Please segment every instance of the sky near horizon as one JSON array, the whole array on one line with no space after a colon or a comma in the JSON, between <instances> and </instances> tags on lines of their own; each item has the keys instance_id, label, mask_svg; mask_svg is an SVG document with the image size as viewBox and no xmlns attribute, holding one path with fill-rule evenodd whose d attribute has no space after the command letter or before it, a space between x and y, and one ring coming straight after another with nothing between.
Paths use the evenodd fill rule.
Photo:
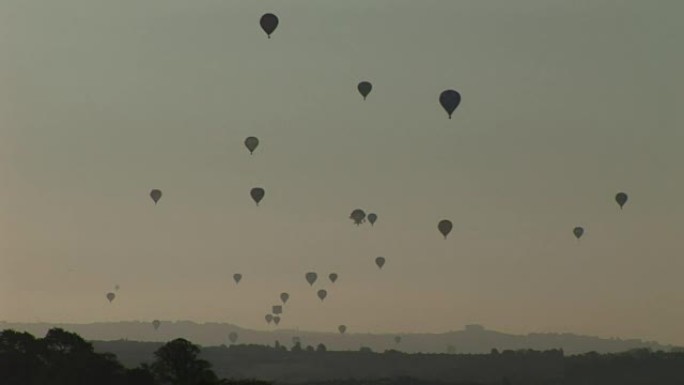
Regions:
<instances>
[{"instance_id":1,"label":"sky near horizon","mask_svg":"<svg viewBox=\"0 0 684 385\"><path fill-rule=\"evenodd\" d=\"M231 322L246 328L269 329L264 318L284 290L290 294L280 327L334 332L341 323L351 332L442 332L473 323L512 333L551 331L638 338L684 345L683 165L684 161L684 51L681 1L596 0L388 1L62 0L6 0L0 3L0 319L9 321L82 322L159 319ZM437 99L445 89L458 89L463 100L450 120ZM379 214L376 226L354 226L348 216L355 207ZM281 22L269 40L258 24L266 12L276 13ZM445 241L436 229L440 218L452 219L455 228ZM265 200L257 208L248 193L255 186L266 188ZM262 141L252 157L242 142L252 134ZM365 102L355 88L364 79L374 88ZM623 211L613 199L620 190L630 195ZM307 270L320 275L313 289L304 280ZM156 207L148 195L154 187L164 192ZM585 234L578 242L571 233L574 226L584 226ZM117 298L110 304L104 296L118 284ZM329 290L324 303L315 296L318 287ZM378 255L388 260L381 271L373 262ZM326 280L331 271L340 274L335 285ZM238 286L231 279L235 272L245 276Z\"/></svg>"}]
</instances>

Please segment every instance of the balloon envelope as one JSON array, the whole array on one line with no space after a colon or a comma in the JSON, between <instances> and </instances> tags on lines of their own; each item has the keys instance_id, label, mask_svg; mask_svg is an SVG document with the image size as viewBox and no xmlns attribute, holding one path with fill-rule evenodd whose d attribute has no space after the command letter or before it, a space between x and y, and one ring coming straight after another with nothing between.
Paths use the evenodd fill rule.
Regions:
<instances>
[{"instance_id":1,"label":"balloon envelope","mask_svg":"<svg viewBox=\"0 0 684 385\"><path fill-rule=\"evenodd\" d=\"M377 220L377 214L373 213L369 213L367 216L367 218L372 227Z\"/></svg>"},{"instance_id":2,"label":"balloon envelope","mask_svg":"<svg viewBox=\"0 0 684 385\"><path fill-rule=\"evenodd\" d=\"M242 274L238 273L237 273L233 275L233 278L236 284L240 284L238 283L240 282L242 278Z\"/></svg>"},{"instance_id":3,"label":"balloon envelope","mask_svg":"<svg viewBox=\"0 0 684 385\"><path fill-rule=\"evenodd\" d=\"M229 335L229 339L231 343L235 343L236 342L238 338L238 334L235 332L231 332Z\"/></svg>"},{"instance_id":4,"label":"balloon envelope","mask_svg":"<svg viewBox=\"0 0 684 385\"><path fill-rule=\"evenodd\" d=\"M251 188L250 195L255 202L257 206L259 205L260 201L264 198L265 194L265 190L264 189L259 187Z\"/></svg>"},{"instance_id":5,"label":"balloon envelope","mask_svg":"<svg viewBox=\"0 0 684 385\"><path fill-rule=\"evenodd\" d=\"M273 305L272 308L272 314L276 314L277 315L282 314L282 306L280 305Z\"/></svg>"},{"instance_id":6,"label":"balloon envelope","mask_svg":"<svg viewBox=\"0 0 684 385\"><path fill-rule=\"evenodd\" d=\"M267 13L262 16L260 20L260 24L262 28L269 38L271 34L275 31L279 23L278 17L271 13Z\"/></svg>"},{"instance_id":7,"label":"balloon envelope","mask_svg":"<svg viewBox=\"0 0 684 385\"><path fill-rule=\"evenodd\" d=\"M444 219L446 220L441 220L438 224L438 229L440 232L444 237L446 239L448 234L450 233L453 227L452 221Z\"/></svg>"},{"instance_id":8,"label":"balloon envelope","mask_svg":"<svg viewBox=\"0 0 684 385\"><path fill-rule=\"evenodd\" d=\"M334 273L330 273L332 274L329 274L329 280L333 283L335 283L338 278L338 274Z\"/></svg>"},{"instance_id":9,"label":"balloon envelope","mask_svg":"<svg viewBox=\"0 0 684 385\"><path fill-rule=\"evenodd\" d=\"M278 325L281 319L279 316L274 316L273 318L273 322L277 325Z\"/></svg>"},{"instance_id":10,"label":"balloon envelope","mask_svg":"<svg viewBox=\"0 0 684 385\"><path fill-rule=\"evenodd\" d=\"M616 194L615 199L616 201L619 205L621 209L622 209L626 202L627 202L628 198L627 194L623 192L619 192L621 193Z\"/></svg>"},{"instance_id":11,"label":"balloon envelope","mask_svg":"<svg viewBox=\"0 0 684 385\"><path fill-rule=\"evenodd\" d=\"M249 137L247 138L246 138L244 143L248 150L249 150L250 154L252 154L259 144L259 142L258 138L254 137Z\"/></svg>"},{"instance_id":12,"label":"balloon envelope","mask_svg":"<svg viewBox=\"0 0 684 385\"><path fill-rule=\"evenodd\" d=\"M154 320L152 323L155 330L157 330L160 326L161 322L158 320Z\"/></svg>"},{"instance_id":13,"label":"balloon envelope","mask_svg":"<svg viewBox=\"0 0 684 385\"><path fill-rule=\"evenodd\" d=\"M361 81L363 82L358 83L357 88L360 94L362 95L364 100L365 100L368 95L371 91L372 89L372 85L370 82L366 81Z\"/></svg>"},{"instance_id":14,"label":"balloon envelope","mask_svg":"<svg viewBox=\"0 0 684 385\"><path fill-rule=\"evenodd\" d=\"M152 200L153 200L155 204L159 201L162 195L162 194L161 190L157 189L153 189L152 191L151 189L150 196Z\"/></svg>"},{"instance_id":15,"label":"balloon envelope","mask_svg":"<svg viewBox=\"0 0 684 385\"><path fill-rule=\"evenodd\" d=\"M108 292L106 296L110 303L111 302L115 299L115 294L111 292Z\"/></svg>"},{"instance_id":16,"label":"balloon envelope","mask_svg":"<svg viewBox=\"0 0 684 385\"><path fill-rule=\"evenodd\" d=\"M280 298L284 305L289 299L289 294L285 292L284 292L280 294Z\"/></svg>"},{"instance_id":17,"label":"balloon envelope","mask_svg":"<svg viewBox=\"0 0 684 385\"><path fill-rule=\"evenodd\" d=\"M338 328L338 332L339 330L340 334L344 334L346 332L347 328L345 325L339 325Z\"/></svg>"},{"instance_id":18,"label":"balloon envelope","mask_svg":"<svg viewBox=\"0 0 684 385\"><path fill-rule=\"evenodd\" d=\"M445 90L440 94L439 101L441 105L449 115L449 119L451 119L451 116L460 103L461 99L461 95L457 91L453 90Z\"/></svg>"},{"instance_id":19,"label":"balloon envelope","mask_svg":"<svg viewBox=\"0 0 684 385\"><path fill-rule=\"evenodd\" d=\"M317 279L317 274L314 272L307 272L305 276L307 282L312 286Z\"/></svg>"},{"instance_id":20,"label":"balloon envelope","mask_svg":"<svg viewBox=\"0 0 684 385\"><path fill-rule=\"evenodd\" d=\"M323 289L322 289L317 292L318 299L319 298L322 302L327 296L327 291Z\"/></svg>"},{"instance_id":21,"label":"balloon envelope","mask_svg":"<svg viewBox=\"0 0 684 385\"><path fill-rule=\"evenodd\" d=\"M274 317L270 314L267 314L265 317L266 322L269 324L272 322L273 318Z\"/></svg>"},{"instance_id":22,"label":"balloon envelope","mask_svg":"<svg viewBox=\"0 0 684 385\"><path fill-rule=\"evenodd\" d=\"M573 233L577 239L580 239L582 236L584 232L584 229L581 227L576 227L573 229Z\"/></svg>"},{"instance_id":23,"label":"balloon envelope","mask_svg":"<svg viewBox=\"0 0 684 385\"><path fill-rule=\"evenodd\" d=\"M366 215L364 211L360 209L354 209L350 215L350 217L358 227L365 219Z\"/></svg>"},{"instance_id":24,"label":"balloon envelope","mask_svg":"<svg viewBox=\"0 0 684 385\"><path fill-rule=\"evenodd\" d=\"M380 268L382 268L384 265L386 261L384 257L377 257L375 260L376 265Z\"/></svg>"}]
</instances>

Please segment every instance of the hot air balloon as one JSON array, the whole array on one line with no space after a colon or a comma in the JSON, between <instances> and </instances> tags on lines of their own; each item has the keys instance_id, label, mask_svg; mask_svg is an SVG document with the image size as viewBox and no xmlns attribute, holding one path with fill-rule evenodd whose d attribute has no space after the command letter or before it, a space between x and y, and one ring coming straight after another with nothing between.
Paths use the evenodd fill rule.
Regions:
<instances>
[{"instance_id":1,"label":"hot air balloon","mask_svg":"<svg viewBox=\"0 0 684 385\"><path fill-rule=\"evenodd\" d=\"M251 189L250 194L252 198L255 202L257 206L259 205L260 201L264 198L265 192L266 191L262 188L256 187Z\"/></svg>"},{"instance_id":2,"label":"hot air balloon","mask_svg":"<svg viewBox=\"0 0 684 385\"><path fill-rule=\"evenodd\" d=\"M620 208L621 210L627 201L628 199L628 198L627 194L623 192L619 192L615 197L616 202L619 204Z\"/></svg>"},{"instance_id":3,"label":"hot air balloon","mask_svg":"<svg viewBox=\"0 0 684 385\"><path fill-rule=\"evenodd\" d=\"M307 282L312 286L317 279L317 274L314 272L307 272L305 276Z\"/></svg>"},{"instance_id":4,"label":"hot air balloon","mask_svg":"<svg viewBox=\"0 0 684 385\"><path fill-rule=\"evenodd\" d=\"M259 139L255 137L251 136L246 138L244 143L248 150L249 150L250 154L253 154L254 150L258 147L259 143Z\"/></svg>"},{"instance_id":5,"label":"hot air balloon","mask_svg":"<svg viewBox=\"0 0 684 385\"><path fill-rule=\"evenodd\" d=\"M238 273L237 273L233 275L233 278L236 284L240 284L238 283L240 282L242 278L242 274Z\"/></svg>"},{"instance_id":6,"label":"hot air balloon","mask_svg":"<svg viewBox=\"0 0 684 385\"><path fill-rule=\"evenodd\" d=\"M161 323L159 320L154 320L152 323L155 330L156 330L160 327Z\"/></svg>"},{"instance_id":7,"label":"hot air balloon","mask_svg":"<svg viewBox=\"0 0 684 385\"><path fill-rule=\"evenodd\" d=\"M235 332L231 332L228 337L230 341L230 342L234 344L236 342L238 338L238 334Z\"/></svg>"},{"instance_id":8,"label":"hot air balloon","mask_svg":"<svg viewBox=\"0 0 684 385\"><path fill-rule=\"evenodd\" d=\"M370 82L366 81L361 81L363 82L358 83L357 88L360 94L362 95L364 100L365 100L368 95L371 91L372 89L372 85Z\"/></svg>"},{"instance_id":9,"label":"hot air balloon","mask_svg":"<svg viewBox=\"0 0 684 385\"><path fill-rule=\"evenodd\" d=\"M443 219L445 220L441 220L438 224L438 229L439 231L444 237L446 239L448 234L450 233L453 227L453 223L449 220Z\"/></svg>"},{"instance_id":10,"label":"hot air balloon","mask_svg":"<svg viewBox=\"0 0 684 385\"><path fill-rule=\"evenodd\" d=\"M114 293L110 292L108 293L107 293L106 297L109 301L111 303L115 298L116 297Z\"/></svg>"},{"instance_id":11,"label":"hot air balloon","mask_svg":"<svg viewBox=\"0 0 684 385\"><path fill-rule=\"evenodd\" d=\"M272 314L273 314L277 315L282 314L282 306L280 305L273 305L272 308Z\"/></svg>"},{"instance_id":12,"label":"hot air balloon","mask_svg":"<svg viewBox=\"0 0 684 385\"><path fill-rule=\"evenodd\" d=\"M401 336L395 336L394 339L395 343L398 344L401 342Z\"/></svg>"},{"instance_id":13,"label":"hot air balloon","mask_svg":"<svg viewBox=\"0 0 684 385\"><path fill-rule=\"evenodd\" d=\"M353 210L350 216L350 217L358 227L365 219L366 215L364 211L360 209L356 209L354 210Z\"/></svg>"},{"instance_id":14,"label":"hot air balloon","mask_svg":"<svg viewBox=\"0 0 684 385\"><path fill-rule=\"evenodd\" d=\"M319 298L322 302L327 296L327 291L323 289L322 289L317 292L318 299Z\"/></svg>"},{"instance_id":15,"label":"hot air balloon","mask_svg":"<svg viewBox=\"0 0 684 385\"><path fill-rule=\"evenodd\" d=\"M581 227L576 227L573 229L573 233L577 239L579 239L583 236L584 232L584 229Z\"/></svg>"},{"instance_id":16,"label":"hot air balloon","mask_svg":"<svg viewBox=\"0 0 684 385\"><path fill-rule=\"evenodd\" d=\"M117 283L117 285L115 285L114 289L116 290L114 291L118 291L120 288L120 287Z\"/></svg>"},{"instance_id":17,"label":"hot air balloon","mask_svg":"<svg viewBox=\"0 0 684 385\"><path fill-rule=\"evenodd\" d=\"M265 317L266 322L269 324L272 322L273 318L274 317L270 314L267 314Z\"/></svg>"},{"instance_id":18,"label":"hot air balloon","mask_svg":"<svg viewBox=\"0 0 684 385\"><path fill-rule=\"evenodd\" d=\"M452 114L460 103L461 99L461 95L457 91L453 90L445 90L440 94L439 101L441 105L449 115L449 119L451 119Z\"/></svg>"},{"instance_id":19,"label":"hot air balloon","mask_svg":"<svg viewBox=\"0 0 684 385\"><path fill-rule=\"evenodd\" d=\"M372 227L373 226L377 219L377 214L373 213L369 213L367 216L367 218Z\"/></svg>"},{"instance_id":20,"label":"hot air balloon","mask_svg":"<svg viewBox=\"0 0 684 385\"><path fill-rule=\"evenodd\" d=\"M338 332L339 330L340 334L344 334L346 332L347 328L345 325L339 325L338 328Z\"/></svg>"},{"instance_id":21,"label":"hot air balloon","mask_svg":"<svg viewBox=\"0 0 684 385\"><path fill-rule=\"evenodd\" d=\"M281 319L279 316L274 316L273 319L273 323L274 321L275 325L278 325Z\"/></svg>"},{"instance_id":22,"label":"hot air balloon","mask_svg":"<svg viewBox=\"0 0 684 385\"><path fill-rule=\"evenodd\" d=\"M377 257L375 260L376 265L381 269L384 265L386 261L385 258L380 256L381 257Z\"/></svg>"},{"instance_id":23,"label":"hot air balloon","mask_svg":"<svg viewBox=\"0 0 684 385\"><path fill-rule=\"evenodd\" d=\"M278 17L271 13L267 13L262 16L260 20L260 24L262 28L267 35L270 40L270 35L274 32L277 27L279 23Z\"/></svg>"},{"instance_id":24,"label":"hot air balloon","mask_svg":"<svg viewBox=\"0 0 684 385\"><path fill-rule=\"evenodd\" d=\"M289 299L289 294L285 292L284 292L280 294L280 298L284 305Z\"/></svg>"},{"instance_id":25,"label":"hot air balloon","mask_svg":"<svg viewBox=\"0 0 684 385\"><path fill-rule=\"evenodd\" d=\"M333 273L329 274L329 280L333 283L335 283L338 278L338 275L336 273Z\"/></svg>"},{"instance_id":26,"label":"hot air balloon","mask_svg":"<svg viewBox=\"0 0 684 385\"><path fill-rule=\"evenodd\" d=\"M157 189L153 189L152 191L151 189L150 196L153 201L154 201L155 204L155 206L162 196L162 194L161 190Z\"/></svg>"}]
</instances>

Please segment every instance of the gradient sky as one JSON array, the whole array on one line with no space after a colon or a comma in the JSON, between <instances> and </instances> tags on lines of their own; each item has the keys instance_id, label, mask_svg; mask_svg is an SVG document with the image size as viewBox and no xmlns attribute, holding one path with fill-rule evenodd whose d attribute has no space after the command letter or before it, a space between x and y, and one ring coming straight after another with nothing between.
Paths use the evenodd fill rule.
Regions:
<instances>
[{"instance_id":1,"label":"gradient sky","mask_svg":"<svg viewBox=\"0 0 684 385\"><path fill-rule=\"evenodd\" d=\"M343 322L351 332L442 332L473 323L512 333L552 331L639 338L684 345L684 260L683 231L684 97L683 2L628 0L365 1L85 0L5 0L0 3L0 319L11 321L83 322L163 319L229 322L248 328L267 329L263 318L283 290L291 293L281 327L334 331ZM437 102L440 91L458 89L464 100L450 121ZM347 216L356 207L379 213L376 226L354 226ZM269 40L257 23L266 11L280 16L279 28ZM451 218L455 228L446 242L435 228L441 218ZM248 195L252 186L264 186L267 195L258 209ZM355 88L361 79L375 86L365 103ZM251 158L242 141L253 134L262 144ZM631 196L622 212L613 200L618 190ZM310 269L319 273L319 282L311 290L303 276ZM148 196L151 188L163 189L164 195L156 207ZM121 287L112 305L104 297L118 283ZM318 287L330 289L325 303L314 296ZM579 243L571 232L579 224L587 231ZM335 286L323 279L333 270L341 276ZM388 259L381 271L372 262L380 254ZM236 271L245 276L237 287L231 277Z\"/></svg>"}]
</instances>

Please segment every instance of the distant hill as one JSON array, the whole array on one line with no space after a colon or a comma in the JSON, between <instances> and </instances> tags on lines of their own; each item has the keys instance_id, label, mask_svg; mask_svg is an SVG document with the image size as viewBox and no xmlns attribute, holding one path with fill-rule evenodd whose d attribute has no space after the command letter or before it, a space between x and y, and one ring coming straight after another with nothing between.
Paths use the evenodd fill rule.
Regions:
<instances>
[{"instance_id":1,"label":"distant hill","mask_svg":"<svg viewBox=\"0 0 684 385\"><path fill-rule=\"evenodd\" d=\"M539 333L524 335L513 335L490 330L478 325L469 325L463 330L434 334L399 334L402 341L395 343L396 334L381 334L349 333L345 334L312 332L289 330L260 331L245 329L226 323L198 323L187 321L163 322L157 331L150 322L129 322L76 324L22 323L0 322L0 330L9 329L28 332L37 336L43 336L51 327L58 327L77 333L88 340L106 341L121 340L156 342L166 342L175 338L184 338L204 346L230 345L228 337L232 331L238 334L238 344L273 345L277 340L281 344L288 347L293 345L293 338L298 337L303 346L325 344L329 350L357 350L361 347L368 347L375 351L382 351L392 349L410 353L489 353L492 349L505 350L531 349L541 351L561 348L567 354L579 354L594 351L600 353L613 353L642 348L669 351L676 347L637 339L609 339L571 334Z\"/></svg>"}]
</instances>

